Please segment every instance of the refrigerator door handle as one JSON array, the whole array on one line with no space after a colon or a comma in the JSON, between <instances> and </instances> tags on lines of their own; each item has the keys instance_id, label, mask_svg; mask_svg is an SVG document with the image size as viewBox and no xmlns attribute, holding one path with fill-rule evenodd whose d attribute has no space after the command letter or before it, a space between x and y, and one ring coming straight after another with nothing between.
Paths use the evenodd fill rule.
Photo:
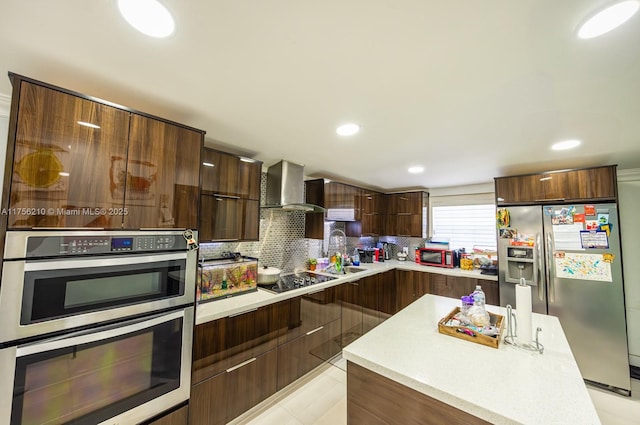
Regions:
<instances>
[{"instance_id":1,"label":"refrigerator door handle","mask_svg":"<svg viewBox=\"0 0 640 425\"><path fill-rule=\"evenodd\" d=\"M543 280L539 277L542 276L543 265L542 263L543 259L541 247L541 237L540 233L536 233L536 240L535 244L536 248L536 252L535 255L537 260L537 264L533 271L533 279L534 283L538 286L538 296L540 301L544 301L544 293L543 282L540 281Z\"/></svg>"},{"instance_id":2,"label":"refrigerator door handle","mask_svg":"<svg viewBox=\"0 0 640 425\"><path fill-rule=\"evenodd\" d=\"M555 299L555 284L552 278L551 273L551 269L553 262L552 241L550 233L546 233L546 238L547 263L547 277L548 281L547 284L549 288L549 301L554 303Z\"/></svg>"}]
</instances>

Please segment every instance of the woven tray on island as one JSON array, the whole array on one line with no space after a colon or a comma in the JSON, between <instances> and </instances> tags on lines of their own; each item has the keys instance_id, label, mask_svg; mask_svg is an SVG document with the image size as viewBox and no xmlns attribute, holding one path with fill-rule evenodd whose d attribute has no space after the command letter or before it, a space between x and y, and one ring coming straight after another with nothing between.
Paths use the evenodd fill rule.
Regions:
<instances>
[{"instance_id":1,"label":"woven tray on island","mask_svg":"<svg viewBox=\"0 0 640 425\"><path fill-rule=\"evenodd\" d=\"M496 326L499 332L496 337L487 336L464 326L447 326L446 323L456 315L460 311L460 307L456 307L446 316L438 322L438 332L468 341L480 344L494 348L498 348L501 338L504 322L504 316L489 312L490 320L491 325Z\"/></svg>"}]
</instances>

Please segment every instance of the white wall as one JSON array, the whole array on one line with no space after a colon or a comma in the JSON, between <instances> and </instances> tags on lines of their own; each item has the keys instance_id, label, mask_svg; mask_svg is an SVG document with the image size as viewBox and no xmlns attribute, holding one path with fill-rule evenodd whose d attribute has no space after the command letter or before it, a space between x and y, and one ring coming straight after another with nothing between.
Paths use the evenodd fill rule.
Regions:
<instances>
[{"instance_id":1,"label":"white wall","mask_svg":"<svg viewBox=\"0 0 640 425\"><path fill-rule=\"evenodd\" d=\"M640 262L638 258L640 251L640 221L638 217L640 210L640 169L634 170L618 170L618 182L621 236L625 293L630 365L640 367Z\"/></svg>"}]
</instances>

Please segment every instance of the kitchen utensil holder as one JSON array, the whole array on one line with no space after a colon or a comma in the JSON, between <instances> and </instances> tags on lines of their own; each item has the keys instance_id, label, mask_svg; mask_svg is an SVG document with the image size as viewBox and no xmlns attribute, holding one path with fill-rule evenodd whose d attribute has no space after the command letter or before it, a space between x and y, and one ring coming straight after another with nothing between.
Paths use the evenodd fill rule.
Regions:
<instances>
[{"instance_id":1,"label":"kitchen utensil holder","mask_svg":"<svg viewBox=\"0 0 640 425\"><path fill-rule=\"evenodd\" d=\"M515 318L515 315L512 311L511 305L506 305L507 313L507 334L504 338L504 342L517 348L529 351L536 351L543 355L544 347L539 341L539 333L543 330L539 327L536 328L535 341L530 344L521 344L516 341L517 335L517 322Z\"/></svg>"}]
</instances>

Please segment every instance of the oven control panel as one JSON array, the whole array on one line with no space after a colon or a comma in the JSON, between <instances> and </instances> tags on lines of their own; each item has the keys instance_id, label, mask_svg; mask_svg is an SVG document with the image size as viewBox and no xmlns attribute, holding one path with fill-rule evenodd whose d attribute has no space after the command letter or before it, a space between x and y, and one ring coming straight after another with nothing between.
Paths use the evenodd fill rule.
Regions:
<instances>
[{"instance_id":1,"label":"oven control panel","mask_svg":"<svg viewBox=\"0 0 640 425\"><path fill-rule=\"evenodd\" d=\"M145 234L91 235L55 236L38 236L28 237L26 258L41 257L103 254L135 253L177 251L187 250L187 243L182 234L150 234Z\"/></svg>"}]
</instances>

